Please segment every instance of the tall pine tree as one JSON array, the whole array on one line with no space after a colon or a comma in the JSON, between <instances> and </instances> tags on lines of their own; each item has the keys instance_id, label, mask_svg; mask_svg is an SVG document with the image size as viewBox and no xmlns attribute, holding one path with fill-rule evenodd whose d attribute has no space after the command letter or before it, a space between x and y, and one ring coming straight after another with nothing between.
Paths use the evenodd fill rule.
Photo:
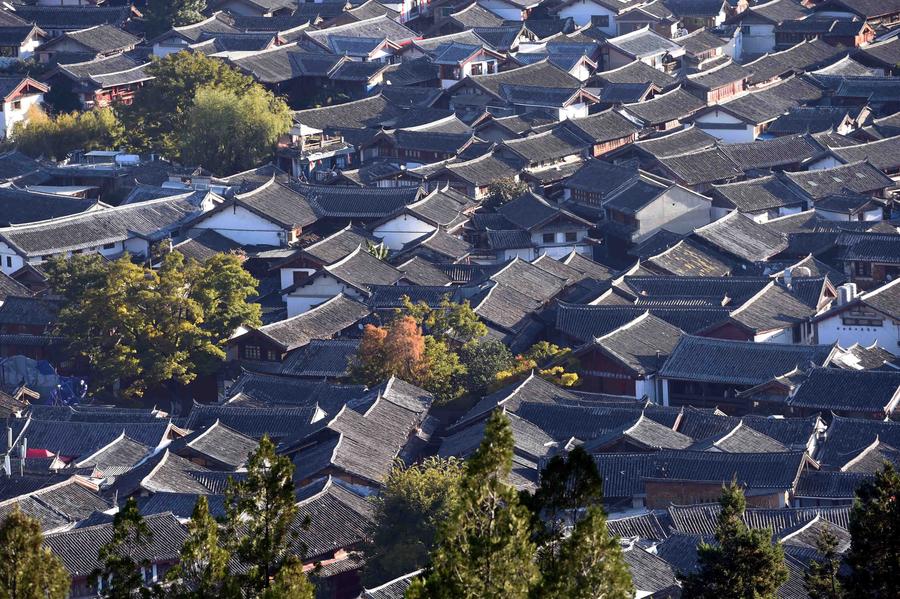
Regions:
<instances>
[{"instance_id":1,"label":"tall pine tree","mask_svg":"<svg viewBox=\"0 0 900 599\"><path fill-rule=\"evenodd\" d=\"M407 597L437 599L521 599L527 597L540 577L534 558L536 548L530 538L529 516L526 508L520 504L517 492L505 482L512 468L514 440L508 418L500 411L495 411L488 420L480 447L467 462L456 506L444 526L439 530L436 550L432 557L432 564L425 577L414 582L407 592Z\"/></svg>"},{"instance_id":2,"label":"tall pine tree","mask_svg":"<svg viewBox=\"0 0 900 599\"><path fill-rule=\"evenodd\" d=\"M804 583L810 599L842 599L845 595L839 578L840 556L837 552L838 541L835 535L826 528L821 531L816 543L816 548L821 556L811 560L808 571L804 574Z\"/></svg>"},{"instance_id":3,"label":"tall pine tree","mask_svg":"<svg viewBox=\"0 0 900 599\"><path fill-rule=\"evenodd\" d=\"M304 554L305 549L297 543L294 522L297 512L295 493L292 477L294 467L290 459L276 454L275 444L265 435L261 440L258 449L250 457L245 478L236 482L231 480L226 492L226 504L230 537L233 541L234 555L248 566L243 585L246 593L252 596L262 593L272 585L272 577L291 555Z\"/></svg>"},{"instance_id":4,"label":"tall pine tree","mask_svg":"<svg viewBox=\"0 0 900 599\"><path fill-rule=\"evenodd\" d=\"M784 561L783 549L779 543L772 543L772 530L750 530L742 520L746 507L746 501L743 493L735 480L730 485L724 488L720 501L721 508L715 532L717 545L701 543L698 549L698 571L685 579L683 587L684 598L719 599L726 597L736 599L775 599L778 588L788 579L788 571Z\"/></svg>"},{"instance_id":5,"label":"tall pine tree","mask_svg":"<svg viewBox=\"0 0 900 599\"><path fill-rule=\"evenodd\" d=\"M891 464L885 464L884 469L877 474L874 480L863 484L857 489L856 498L850 514L849 530L851 537L851 547L847 554L847 561L852 571L845 583L849 597L878 599L898 596L900 585L900 475Z\"/></svg>"},{"instance_id":6,"label":"tall pine tree","mask_svg":"<svg viewBox=\"0 0 900 599\"><path fill-rule=\"evenodd\" d=\"M23 513L16 506L0 525L0 599L63 599L69 595L70 579L60 560L42 545L43 539L39 522Z\"/></svg>"},{"instance_id":7,"label":"tall pine tree","mask_svg":"<svg viewBox=\"0 0 900 599\"><path fill-rule=\"evenodd\" d=\"M535 597L565 597L575 599L593 599L600 596L609 599L630 599L634 593L631 577L617 540L611 537L606 526L606 515L602 506L602 480L592 456L578 446L566 456L559 455L552 458L542 472L540 488L528 502L533 512L533 523L539 543L538 560L542 572L541 583L534 593Z\"/></svg>"},{"instance_id":8,"label":"tall pine tree","mask_svg":"<svg viewBox=\"0 0 900 599\"><path fill-rule=\"evenodd\" d=\"M114 516L112 537L108 543L100 547L98 555L102 567L93 574L103 580L103 588L99 594L106 599L132 599L136 596L148 597L152 594L145 585L141 570L148 565L146 561L139 558L141 546L152 539L152 533L140 513L136 501L132 496Z\"/></svg>"},{"instance_id":9,"label":"tall pine tree","mask_svg":"<svg viewBox=\"0 0 900 599\"><path fill-rule=\"evenodd\" d=\"M194 508L191 519L187 524L188 536L180 552L179 563L168 573L167 578L174 583L169 592L180 599L216 599L222 597L235 597L234 590L229 583L229 551L219 543L219 525L209 512L207 496L200 496Z\"/></svg>"}]
</instances>

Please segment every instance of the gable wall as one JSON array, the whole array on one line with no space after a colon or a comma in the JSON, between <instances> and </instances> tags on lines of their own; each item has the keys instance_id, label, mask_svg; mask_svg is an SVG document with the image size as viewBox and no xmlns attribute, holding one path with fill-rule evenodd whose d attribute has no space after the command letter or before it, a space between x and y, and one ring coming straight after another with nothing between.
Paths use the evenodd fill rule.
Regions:
<instances>
[{"instance_id":1,"label":"gable wall","mask_svg":"<svg viewBox=\"0 0 900 599\"><path fill-rule=\"evenodd\" d=\"M637 242L653 234L663 227L675 233L686 234L701 226L711 223L711 203L709 199L680 187L672 187L658 197L649 205L637 212L636 216L639 224L639 228L633 240Z\"/></svg>"},{"instance_id":2,"label":"gable wall","mask_svg":"<svg viewBox=\"0 0 900 599\"><path fill-rule=\"evenodd\" d=\"M424 235L433 232L436 228L409 214L402 214L393 219L380 225L374 229L373 233L378 237L382 238L386 246L392 250L399 250L403 245Z\"/></svg>"},{"instance_id":3,"label":"gable wall","mask_svg":"<svg viewBox=\"0 0 900 599\"><path fill-rule=\"evenodd\" d=\"M286 244L286 232L278 225L240 206L234 206L211 215L196 223L190 230L196 232L211 229L236 242L245 245L266 245L278 247Z\"/></svg>"}]
</instances>

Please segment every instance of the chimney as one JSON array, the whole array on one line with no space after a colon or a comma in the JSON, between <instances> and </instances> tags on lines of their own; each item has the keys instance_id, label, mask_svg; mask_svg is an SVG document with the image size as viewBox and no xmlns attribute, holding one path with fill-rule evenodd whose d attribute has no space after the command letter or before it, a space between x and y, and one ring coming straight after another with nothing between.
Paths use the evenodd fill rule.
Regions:
<instances>
[{"instance_id":1,"label":"chimney","mask_svg":"<svg viewBox=\"0 0 900 599\"><path fill-rule=\"evenodd\" d=\"M9 453L7 453L4 458L4 471L7 477L11 477L11 459Z\"/></svg>"},{"instance_id":2,"label":"chimney","mask_svg":"<svg viewBox=\"0 0 900 599\"><path fill-rule=\"evenodd\" d=\"M793 288L792 287L792 273L790 267L784 269L783 278L785 286L789 289Z\"/></svg>"},{"instance_id":3,"label":"chimney","mask_svg":"<svg viewBox=\"0 0 900 599\"><path fill-rule=\"evenodd\" d=\"M855 283L846 283L838 287L838 306L842 306L847 304L857 297L857 288Z\"/></svg>"}]
</instances>

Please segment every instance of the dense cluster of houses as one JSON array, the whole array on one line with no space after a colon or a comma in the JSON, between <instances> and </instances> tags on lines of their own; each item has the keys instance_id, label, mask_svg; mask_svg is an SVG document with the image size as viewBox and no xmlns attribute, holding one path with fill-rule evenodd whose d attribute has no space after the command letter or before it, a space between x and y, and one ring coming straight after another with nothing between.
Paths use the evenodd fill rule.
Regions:
<instances>
[{"instance_id":1,"label":"dense cluster of houses","mask_svg":"<svg viewBox=\"0 0 900 599\"><path fill-rule=\"evenodd\" d=\"M790 575L779 596L807 597L801 580L820 530L829 529L847 549L848 510L856 488L887 462L900 460L900 204L900 1L774 0L443 0L361 1L217 0L203 21L147 38L139 7L40 1L0 6L0 55L5 65L30 60L44 65L40 76L0 76L3 98L0 137L52 94L87 108L131 101L151 60L179 51L199 52L230 64L286 99L293 110L293 129L280 140L270 163L242 173L218 173L118 151L79 152L58 163L30 158L13 149L0 155L0 409L5 419L5 462L0 478L0 515L17 508L36 518L72 578L72 597L96 596L97 548L112 536L112 515L127 498L136 497L154 537L140 548L147 580L160 580L176 561L196 498L207 495L214 515L223 515L226 480L245 472L248 455L266 433L293 462L305 560L323 597L400 597L414 573L366 591L360 586L361 549L372 521L372 503L395 459L410 463L430 455L467 457L478 447L488 414L503 409L516 437L512 485L534 490L546 459L579 445L592 453L603 476L610 531L621 540L639 598L678 596L678 574L696 567L696 544L712 536L721 486L734 478L747 492L747 525L772 529L785 548ZM59 401L60 376L72 374L54 327L64 301L50 294L43 265L49 258L95 252L110 259L127 253L150 264L159 243L201 262L221 252L239 252L258 284L264 324L235 333L221 374L192 405L138 409ZM494 338L519 354L541 340L569 349L580 384L564 389L533 374L476 400L464 414L434 416L432 394L394 377L371 389L348 378L365 323L387 321L406 297L436 307L445 299L469 302Z\"/></svg>"}]
</instances>

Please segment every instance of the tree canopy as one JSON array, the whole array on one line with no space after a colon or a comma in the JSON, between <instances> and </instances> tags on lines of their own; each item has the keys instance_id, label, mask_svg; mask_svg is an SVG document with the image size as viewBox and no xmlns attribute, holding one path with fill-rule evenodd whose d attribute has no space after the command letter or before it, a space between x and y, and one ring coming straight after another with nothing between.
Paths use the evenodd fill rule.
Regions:
<instances>
[{"instance_id":1,"label":"tree canopy","mask_svg":"<svg viewBox=\"0 0 900 599\"><path fill-rule=\"evenodd\" d=\"M144 15L146 34L148 39L158 36L172 28L196 23L204 19L203 12L206 8L206 0L148 0Z\"/></svg>"},{"instance_id":2,"label":"tree canopy","mask_svg":"<svg viewBox=\"0 0 900 599\"><path fill-rule=\"evenodd\" d=\"M534 559L535 547L530 534L528 510L520 504L515 490L507 484L506 479L511 471L514 445L512 432L507 415L495 410L487 422L483 439L478 449L466 463L456 505L439 530L431 564L424 577L415 581L408 591L407 597L443 599L514 599L527 597L540 575Z\"/></svg>"},{"instance_id":3,"label":"tree canopy","mask_svg":"<svg viewBox=\"0 0 900 599\"><path fill-rule=\"evenodd\" d=\"M886 463L882 470L878 472L873 480L865 482L857 489L856 498L850 513L849 530L851 537L851 547L845 556L851 571L845 582L845 587L849 597L878 599L897 596L897 591L900 587L900 500L900 476L892 464Z\"/></svg>"},{"instance_id":4,"label":"tree canopy","mask_svg":"<svg viewBox=\"0 0 900 599\"><path fill-rule=\"evenodd\" d=\"M23 513L16 507L0 522L0 599L63 599L68 596L70 587L69 575L58 558L42 545L43 539L39 522Z\"/></svg>"},{"instance_id":5,"label":"tree canopy","mask_svg":"<svg viewBox=\"0 0 900 599\"><path fill-rule=\"evenodd\" d=\"M167 254L157 270L134 264L127 255L109 263L97 255L82 255L48 261L47 271L51 287L68 300L58 316L57 332L67 339L69 352L72 358L86 361L91 371L91 383L95 389L113 392L119 388L125 397L142 396L147 390L171 383L188 384L199 375L213 372L225 357L224 346L233 331L242 324L259 325L260 306L248 301L255 294L256 280L241 267L237 255L219 255L202 264L192 260L186 261L180 253Z\"/></svg>"},{"instance_id":6,"label":"tree canopy","mask_svg":"<svg viewBox=\"0 0 900 599\"><path fill-rule=\"evenodd\" d=\"M119 142L124 129L110 108L101 108L80 112L63 113L56 116L50 116L34 106L29 112L26 120L15 124L10 135L15 146L22 152L33 157L42 157L58 160L64 159L73 150L81 149L88 151L113 147Z\"/></svg>"},{"instance_id":7,"label":"tree canopy","mask_svg":"<svg viewBox=\"0 0 900 599\"><path fill-rule=\"evenodd\" d=\"M462 474L462 463L455 459L428 458L421 463L406 467L401 463L394 464L385 482L383 490L374 500L374 518L370 541L366 548L366 571L365 578L370 587L395 578L407 572L424 567L433 548L437 528L449 515L453 508Z\"/></svg>"},{"instance_id":8,"label":"tree canopy","mask_svg":"<svg viewBox=\"0 0 900 599\"><path fill-rule=\"evenodd\" d=\"M187 126L187 116L199 88L206 86L229 90L237 94L244 93L256 85L252 78L243 74L221 60L208 57L199 52L177 52L160 59L154 59L146 69L146 74L154 78L136 92L132 104L118 106L117 111L125 128L125 143L137 152L157 152L167 157L179 157L182 135Z\"/></svg>"},{"instance_id":9,"label":"tree canopy","mask_svg":"<svg viewBox=\"0 0 900 599\"><path fill-rule=\"evenodd\" d=\"M240 577L245 593L254 596L267 591L272 584L272 576L293 556L305 554L305 548L297 545L294 522L297 512L294 486L292 478L294 467L289 457L276 455L275 444L265 435L261 440L258 449L250 457L245 478L237 481L230 479L226 492L226 508L228 515L229 534L234 555L247 565L246 573ZM282 585L298 584L293 574L283 581Z\"/></svg>"},{"instance_id":10,"label":"tree canopy","mask_svg":"<svg viewBox=\"0 0 900 599\"><path fill-rule=\"evenodd\" d=\"M197 89L191 106L186 112L186 121L179 139L180 159L185 164L202 165L217 173L228 174L247 170L257 165L270 155L278 138L291 128L291 113L286 103L258 84L254 84L247 89L239 91L222 86L204 86Z\"/></svg>"},{"instance_id":11,"label":"tree canopy","mask_svg":"<svg viewBox=\"0 0 900 599\"><path fill-rule=\"evenodd\" d=\"M780 586L788 580L788 571L784 561L784 553L780 542L773 543L771 530L749 529L742 519L746 506L746 500L740 487L734 481L724 489L720 501L721 508L715 531L716 544L701 543L698 547L698 571L684 579L684 596L705 599L728 597L748 599L774 599Z\"/></svg>"}]
</instances>

